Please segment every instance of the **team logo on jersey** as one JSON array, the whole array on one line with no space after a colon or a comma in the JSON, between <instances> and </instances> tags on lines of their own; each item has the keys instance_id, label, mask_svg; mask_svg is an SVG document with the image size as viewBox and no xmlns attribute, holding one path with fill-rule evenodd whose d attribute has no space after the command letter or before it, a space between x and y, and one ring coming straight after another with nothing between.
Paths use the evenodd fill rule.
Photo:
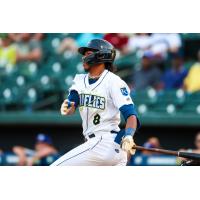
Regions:
<instances>
[{"instance_id":1,"label":"team logo on jersey","mask_svg":"<svg viewBox=\"0 0 200 200\"><path fill-rule=\"evenodd\" d=\"M105 99L106 98L102 97L96 95L86 94L80 94L80 106L82 106L94 108L104 110L105 108Z\"/></svg>"},{"instance_id":2,"label":"team logo on jersey","mask_svg":"<svg viewBox=\"0 0 200 200\"><path fill-rule=\"evenodd\" d=\"M122 95L127 96L128 96L128 92L126 88L127 87L122 87L124 88L120 88Z\"/></svg>"}]
</instances>

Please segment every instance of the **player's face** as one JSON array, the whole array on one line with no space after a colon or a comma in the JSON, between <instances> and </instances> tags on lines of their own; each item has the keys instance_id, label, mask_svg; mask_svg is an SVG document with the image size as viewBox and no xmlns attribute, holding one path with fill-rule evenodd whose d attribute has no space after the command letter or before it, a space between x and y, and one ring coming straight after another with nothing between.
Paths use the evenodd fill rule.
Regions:
<instances>
[{"instance_id":1,"label":"player's face","mask_svg":"<svg viewBox=\"0 0 200 200\"><path fill-rule=\"evenodd\" d=\"M88 64L83 62L83 65L84 69L86 72L89 71L90 67ZM88 56L94 53L91 51L86 51L85 56L84 54L83 59Z\"/></svg>"}]
</instances>

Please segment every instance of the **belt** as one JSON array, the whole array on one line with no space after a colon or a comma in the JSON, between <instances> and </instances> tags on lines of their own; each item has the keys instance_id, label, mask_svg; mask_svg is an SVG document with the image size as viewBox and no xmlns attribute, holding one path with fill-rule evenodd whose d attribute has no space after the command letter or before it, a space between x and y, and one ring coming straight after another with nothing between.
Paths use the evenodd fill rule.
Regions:
<instances>
[{"instance_id":1,"label":"belt","mask_svg":"<svg viewBox=\"0 0 200 200\"><path fill-rule=\"evenodd\" d=\"M89 135L88 134L88 138L90 138L90 139L95 137L97 136L93 133ZM113 131L113 130L109 132L112 134L117 134L119 132L115 131ZM87 139L86 140L87 142Z\"/></svg>"}]
</instances>

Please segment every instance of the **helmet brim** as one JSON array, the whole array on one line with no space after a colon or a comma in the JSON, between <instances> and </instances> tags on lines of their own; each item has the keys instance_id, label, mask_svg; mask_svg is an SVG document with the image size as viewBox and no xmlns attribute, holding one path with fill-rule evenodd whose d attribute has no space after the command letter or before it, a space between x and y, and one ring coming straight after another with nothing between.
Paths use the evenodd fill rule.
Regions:
<instances>
[{"instance_id":1,"label":"helmet brim","mask_svg":"<svg viewBox=\"0 0 200 200\"><path fill-rule=\"evenodd\" d=\"M78 52L83 55L86 55L84 54L88 51L97 51L97 50L92 48L86 47L80 47L79 49L78 47Z\"/></svg>"}]
</instances>

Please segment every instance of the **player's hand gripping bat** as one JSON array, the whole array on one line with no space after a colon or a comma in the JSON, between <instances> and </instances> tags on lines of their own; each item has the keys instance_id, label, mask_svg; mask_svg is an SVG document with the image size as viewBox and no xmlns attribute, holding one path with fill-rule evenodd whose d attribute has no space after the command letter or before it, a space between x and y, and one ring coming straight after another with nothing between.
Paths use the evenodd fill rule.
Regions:
<instances>
[{"instance_id":1,"label":"player's hand gripping bat","mask_svg":"<svg viewBox=\"0 0 200 200\"><path fill-rule=\"evenodd\" d=\"M133 149L139 150L143 150L153 152L159 153L163 154L172 155L179 157L190 159L197 161L200 161L200 154L194 153L193 153L178 151L167 150L155 148L148 148L136 145L135 146L134 144Z\"/></svg>"},{"instance_id":2,"label":"player's hand gripping bat","mask_svg":"<svg viewBox=\"0 0 200 200\"><path fill-rule=\"evenodd\" d=\"M66 101L65 99L63 103L62 103L60 111L62 115L69 115L74 113L75 111L75 103L74 102L70 102L70 101L66 99Z\"/></svg>"}]
</instances>

